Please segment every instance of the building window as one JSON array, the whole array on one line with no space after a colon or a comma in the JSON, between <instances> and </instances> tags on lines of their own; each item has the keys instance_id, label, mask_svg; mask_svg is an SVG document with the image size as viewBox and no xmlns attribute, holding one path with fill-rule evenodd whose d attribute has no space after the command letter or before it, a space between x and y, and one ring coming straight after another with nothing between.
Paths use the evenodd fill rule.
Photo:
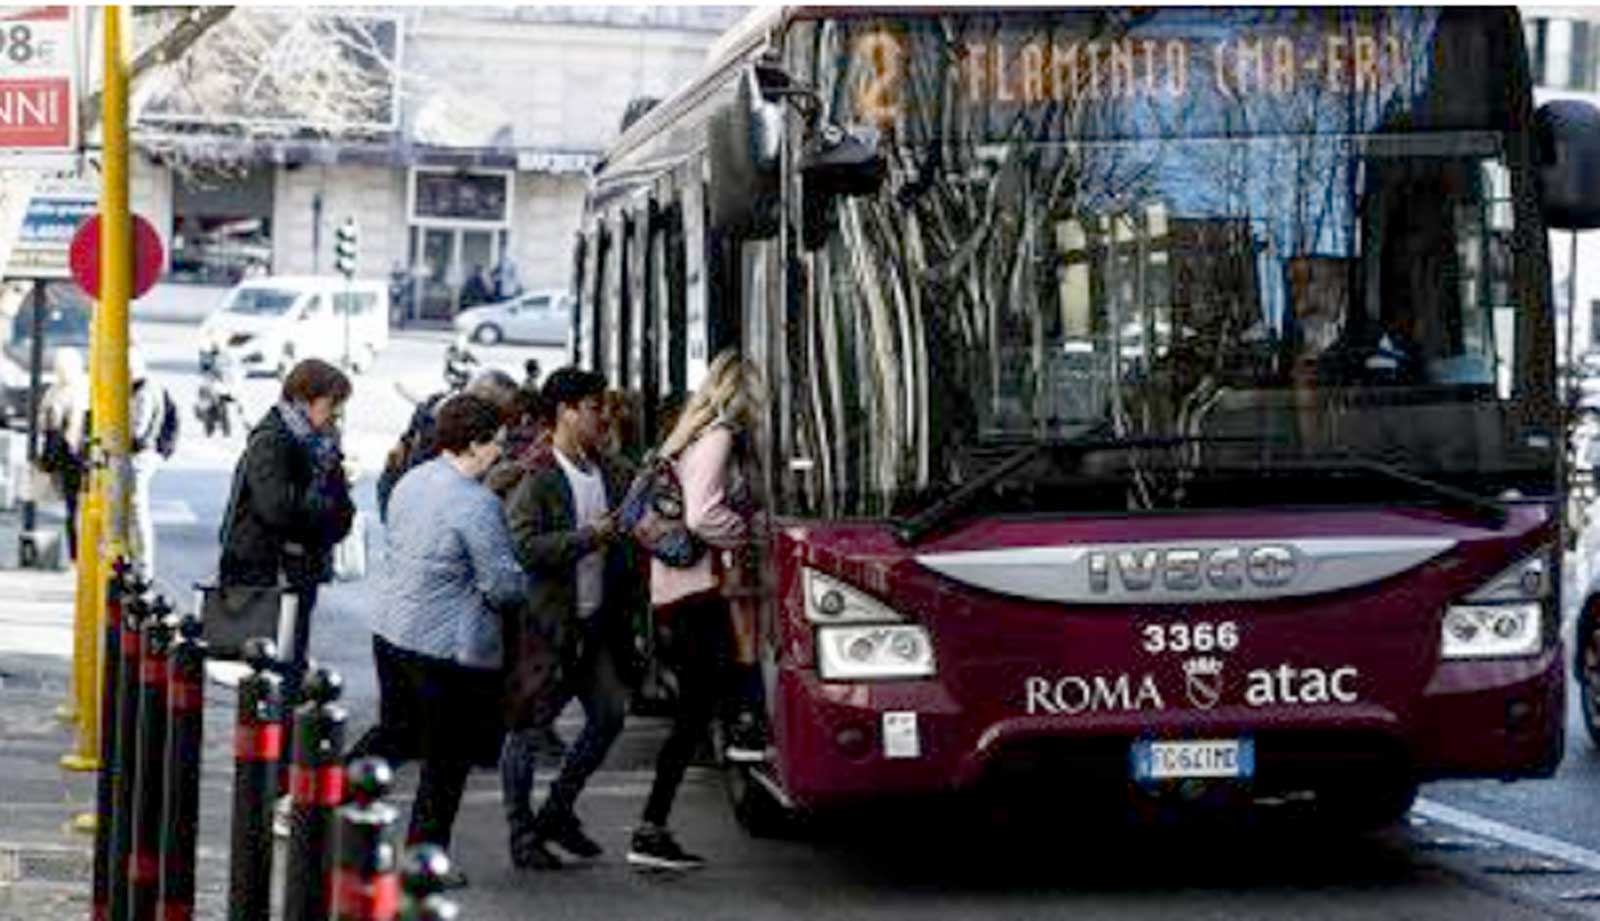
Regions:
<instances>
[{"instance_id":1,"label":"building window","mask_svg":"<svg viewBox=\"0 0 1600 921\"><path fill-rule=\"evenodd\" d=\"M1584 21L1575 21L1571 24L1572 30L1572 48L1570 62L1570 79L1567 87L1574 90L1591 91L1594 87L1593 64L1594 60L1593 45L1597 30L1592 30L1589 23Z\"/></svg>"},{"instance_id":2,"label":"building window","mask_svg":"<svg viewBox=\"0 0 1600 921\"><path fill-rule=\"evenodd\" d=\"M1525 33L1530 72L1533 76L1536 83L1542 84L1546 70L1545 55L1548 21L1542 18L1528 20L1525 24Z\"/></svg>"},{"instance_id":3,"label":"building window","mask_svg":"<svg viewBox=\"0 0 1600 921\"><path fill-rule=\"evenodd\" d=\"M465 221L504 224L509 220L509 175L505 173L473 173L417 170L414 174L413 220Z\"/></svg>"},{"instance_id":4,"label":"building window","mask_svg":"<svg viewBox=\"0 0 1600 921\"><path fill-rule=\"evenodd\" d=\"M1572 43L1573 31L1571 22L1564 20L1548 20L1545 39L1544 67L1541 72L1541 83L1546 86L1558 88L1566 88L1570 82L1572 54Z\"/></svg>"}]
</instances>

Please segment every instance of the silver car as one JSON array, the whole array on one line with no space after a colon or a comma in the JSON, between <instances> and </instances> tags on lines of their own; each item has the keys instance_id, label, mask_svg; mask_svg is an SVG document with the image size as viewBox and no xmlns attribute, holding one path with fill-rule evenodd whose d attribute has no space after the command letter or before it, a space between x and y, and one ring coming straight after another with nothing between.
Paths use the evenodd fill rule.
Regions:
<instances>
[{"instance_id":1,"label":"silver car","mask_svg":"<svg viewBox=\"0 0 1600 921\"><path fill-rule=\"evenodd\" d=\"M509 300L470 308L459 313L454 320L455 329L477 343L487 345L508 342L543 344L566 344L571 321L573 301L566 291L538 291L525 293Z\"/></svg>"}]
</instances>

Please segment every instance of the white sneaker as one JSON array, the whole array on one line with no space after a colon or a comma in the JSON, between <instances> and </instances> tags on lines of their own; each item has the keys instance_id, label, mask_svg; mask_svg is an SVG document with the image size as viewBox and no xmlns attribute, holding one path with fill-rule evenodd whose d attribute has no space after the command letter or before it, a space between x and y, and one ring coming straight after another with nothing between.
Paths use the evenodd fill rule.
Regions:
<instances>
[{"instance_id":1,"label":"white sneaker","mask_svg":"<svg viewBox=\"0 0 1600 921\"><path fill-rule=\"evenodd\" d=\"M291 815L292 801L290 795L281 795L276 801L273 808L272 825L272 832L275 837L286 839L291 835Z\"/></svg>"}]
</instances>

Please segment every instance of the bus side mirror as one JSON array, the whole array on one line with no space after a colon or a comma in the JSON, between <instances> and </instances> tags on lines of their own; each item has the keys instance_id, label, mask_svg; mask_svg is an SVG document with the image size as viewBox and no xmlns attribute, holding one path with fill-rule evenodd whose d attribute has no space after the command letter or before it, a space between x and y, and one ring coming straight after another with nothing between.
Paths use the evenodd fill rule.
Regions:
<instances>
[{"instance_id":1,"label":"bus side mirror","mask_svg":"<svg viewBox=\"0 0 1600 921\"><path fill-rule=\"evenodd\" d=\"M1539 107L1534 118L1536 153L1543 193L1541 205L1548 228L1575 231L1600 227L1600 111L1590 104L1574 100L1554 100Z\"/></svg>"},{"instance_id":2,"label":"bus side mirror","mask_svg":"<svg viewBox=\"0 0 1600 921\"><path fill-rule=\"evenodd\" d=\"M757 66L749 66L738 77L732 103L712 114L708 126L708 156L710 172L709 210L712 225L734 236L759 239L776 235L778 224L779 160L784 121L781 104L766 99Z\"/></svg>"},{"instance_id":3,"label":"bus side mirror","mask_svg":"<svg viewBox=\"0 0 1600 921\"><path fill-rule=\"evenodd\" d=\"M875 129L863 126L842 127L832 123L821 126L808 138L801 155L800 170L809 193L825 196L860 196L874 194L881 185L885 171L884 160L879 151L879 138Z\"/></svg>"},{"instance_id":4,"label":"bus side mirror","mask_svg":"<svg viewBox=\"0 0 1600 921\"><path fill-rule=\"evenodd\" d=\"M880 152L877 131L860 125L846 128L831 123L818 126L808 138L801 154L800 168L803 192L801 237L803 246L808 252L824 245L836 213L836 202L839 197L873 195L882 184L885 171L884 159Z\"/></svg>"}]
</instances>

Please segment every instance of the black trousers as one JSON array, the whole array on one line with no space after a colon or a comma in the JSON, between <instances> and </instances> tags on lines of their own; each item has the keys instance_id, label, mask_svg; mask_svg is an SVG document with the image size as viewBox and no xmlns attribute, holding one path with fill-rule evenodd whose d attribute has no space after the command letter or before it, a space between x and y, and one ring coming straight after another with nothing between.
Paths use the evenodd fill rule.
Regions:
<instances>
[{"instance_id":1,"label":"black trousers","mask_svg":"<svg viewBox=\"0 0 1600 921\"><path fill-rule=\"evenodd\" d=\"M413 652L407 652L390 660L408 699L397 698L394 703L414 714L418 758L422 767L407 833L406 844L429 843L448 849L454 824L469 773L475 764L495 764L503 736L499 699L501 679L499 669L480 669Z\"/></svg>"},{"instance_id":2,"label":"black trousers","mask_svg":"<svg viewBox=\"0 0 1600 921\"><path fill-rule=\"evenodd\" d=\"M665 825L687 767L716 714L718 703L726 691L731 648L728 603L718 594L687 599L667 610L661 619L668 624L669 635L663 651L678 680L677 708L670 733L658 754L652 786L642 817L647 824Z\"/></svg>"},{"instance_id":3,"label":"black trousers","mask_svg":"<svg viewBox=\"0 0 1600 921\"><path fill-rule=\"evenodd\" d=\"M416 656L374 633L372 643L379 697L379 720L350 748L345 761L352 762L363 757L383 757L393 769L417 758L419 745L414 708L411 703L418 695L411 681L417 670L404 667Z\"/></svg>"}]
</instances>

